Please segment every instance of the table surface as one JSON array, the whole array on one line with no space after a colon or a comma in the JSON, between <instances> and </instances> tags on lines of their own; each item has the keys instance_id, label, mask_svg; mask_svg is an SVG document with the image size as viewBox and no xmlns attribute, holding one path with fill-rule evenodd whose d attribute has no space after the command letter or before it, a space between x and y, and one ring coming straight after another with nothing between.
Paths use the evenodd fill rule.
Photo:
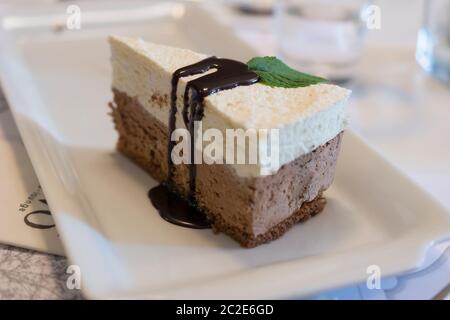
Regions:
<instances>
[{"instance_id":1,"label":"table surface","mask_svg":"<svg viewBox=\"0 0 450 320\"><path fill-rule=\"evenodd\" d=\"M75 289L70 291L66 285L68 275L66 272L68 262L65 257L55 256L10 246L0 245L0 300L5 299L82 299L81 291Z\"/></svg>"},{"instance_id":2,"label":"table surface","mask_svg":"<svg viewBox=\"0 0 450 320\"><path fill-rule=\"evenodd\" d=\"M381 82L377 77L377 50L369 51L362 63L364 80L354 91L361 92L368 88L382 90L393 88L400 93L406 93L406 100L400 101L403 105L398 111L413 120L418 130L401 135L394 139L387 139L385 133L392 129L374 121L372 105L366 101L363 108L357 107L359 102L369 99L366 95L358 98L351 103L351 113L354 123L354 129L360 133L395 164L403 164L400 168L450 208L450 198L447 193L450 188L450 149L442 149L437 153L428 143L431 137L437 147L441 147L447 143L444 138L450 136L450 127L447 123L450 118L450 93L448 89L428 78L417 68L411 55L416 31L419 25L420 7L421 1L389 1L390 9L386 10L382 7L382 31L369 35L371 49L381 43L391 45L393 49L390 53L391 57L384 56L383 63L392 59L393 64L387 68L391 74L388 82L377 88ZM69 290L66 285L68 261L63 257L55 256L10 246L0 245L0 299L82 299L80 290ZM220 16L224 23L228 23L235 28L241 38L253 45L263 54L276 54L275 44L269 17L244 17L228 12ZM403 9L407 5L409 18L405 17L409 24L396 25L395 13ZM0 112L6 112L6 101L0 98ZM375 112L382 112L387 117L392 117L391 110L382 109ZM380 5L387 5L387 0L379 1ZM265 43L264 48L257 47L259 43ZM394 103L385 97L386 104ZM405 105L405 101L411 104L409 108ZM431 152L425 153L417 150L426 150ZM391 123L393 127L399 124ZM374 92L375 96L381 92Z\"/></svg>"}]
</instances>

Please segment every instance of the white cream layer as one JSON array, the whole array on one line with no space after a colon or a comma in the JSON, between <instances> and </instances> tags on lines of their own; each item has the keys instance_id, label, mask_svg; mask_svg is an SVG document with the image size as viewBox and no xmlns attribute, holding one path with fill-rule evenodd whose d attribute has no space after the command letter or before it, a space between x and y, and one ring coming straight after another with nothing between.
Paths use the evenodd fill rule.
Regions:
<instances>
[{"instance_id":1,"label":"white cream layer","mask_svg":"<svg viewBox=\"0 0 450 320\"><path fill-rule=\"evenodd\" d=\"M345 107L350 91L335 85L321 84L300 88L286 88L272 87L257 83L250 86L243 86L213 94L205 98L205 115L203 119L203 129L216 128L222 131L225 138L225 129L266 129L279 128L279 162L268 167L260 164L250 165L232 165L239 176L258 176L276 173L281 166L314 149L332 139L345 128L348 122ZM152 101L152 94L170 97L172 72L182 67L200 61L208 56L188 50L149 43L137 38L109 37L112 55L113 78L112 86L132 97L136 97L141 105L156 118L167 126L169 115L169 105L162 107ZM181 99L186 83L194 77L188 77L180 80L178 91L177 107L181 110ZM177 127L184 127L179 111L177 117Z\"/></svg>"}]
</instances>

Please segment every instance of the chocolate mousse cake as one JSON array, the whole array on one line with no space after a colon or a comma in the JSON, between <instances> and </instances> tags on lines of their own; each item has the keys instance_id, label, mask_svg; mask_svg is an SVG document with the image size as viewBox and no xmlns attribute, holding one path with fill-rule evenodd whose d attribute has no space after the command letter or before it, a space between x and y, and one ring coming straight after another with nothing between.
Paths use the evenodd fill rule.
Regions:
<instances>
[{"instance_id":1,"label":"chocolate mousse cake","mask_svg":"<svg viewBox=\"0 0 450 320\"><path fill-rule=\"evenodd\" d=\"M323 193L332 183L342 135L347 123L345 108L349 90L321 81L308 85L299 80L291 84L283 74L277 78L282 86L272 85L265 80L270 70L252 71L246 63L208 56L188 50L145 42L141 39L118 37L110 37L113 78L112 82L113 100L110 105L115 126L119 134L117 149L159 181L160 185L148 191L151 201L165 220L179 225L196 228L212 227L214 231L226 233L246 248L269 242L281 236L293 225L322 211L326 203ZM211 163L201 162L175 163L171 156L179 140L171 138L177 128L185 128L192 136L199 135L194 126L194 121L201 121L201 132L216 128L225 138L227 129L277 130L277 161L265 162L259 157L255 163ZM191 143L189 159L193 161L198 143Z\"/></svg>"}]
</instances>

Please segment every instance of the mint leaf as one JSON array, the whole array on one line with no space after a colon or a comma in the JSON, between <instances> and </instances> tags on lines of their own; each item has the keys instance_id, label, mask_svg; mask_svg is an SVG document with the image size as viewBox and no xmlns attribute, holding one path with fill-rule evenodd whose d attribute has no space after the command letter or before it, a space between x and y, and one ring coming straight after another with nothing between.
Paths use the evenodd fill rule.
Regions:
<instances>
[{"instance_id":1,"label":"mint leaf","mask_svg":"<svg viewBox=\"0 0 450 320\"><path fill-rule=\"evenodd\" d=\"M261 83L274 87L294 88L307 86L319 83L328 82L328 80L323 78L300 72L291 68L276 57L256 57L247 62L249 69L257 74L260 78Z\"/></svg>"}]
</instances>

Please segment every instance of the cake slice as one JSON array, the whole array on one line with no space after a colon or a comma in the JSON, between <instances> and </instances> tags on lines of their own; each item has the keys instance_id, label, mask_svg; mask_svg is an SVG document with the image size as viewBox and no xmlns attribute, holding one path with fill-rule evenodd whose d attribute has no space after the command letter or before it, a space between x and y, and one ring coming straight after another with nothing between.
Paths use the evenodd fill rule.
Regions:
<instances>
[{"instance_id":1,"label":"cake slice","mask_svg":"<svg viewBox=\"0 0 450 320\"><path fill-rule=\"evenodd\" d=\"M198 68L210 57L188 50L149 43L139 39L110 37L113 73L112 88L114 97L111 106L113 119L119 135L117 149L140 166L166 187L152 190L149 195L158 195L158 199L152 201L164 218L170 210L178 210L196 217L199 222L203 214L208 222L200 222L198 228L210 224L215 231L226 233L245 247L253 247L273 240L281 236L294 224L319 213L325 206L324 192L332 182L342 136L347 123L345 107L350 91L334 85L325 83L295 88L271 87L258 81L258 77L242 69L242 65L231 60L215 59L223 63L232 63L223 68L231 80L231 70L237 71L233 79L224 88L220 72L213 76L210 62L206 69ZM199 98L202 130L217 129L225 138L227 129L278 130L278 161L268 164L259 159L251 164L218 163L212 164L174 164L169 156L176 142L170 143L170 136L176 128L188 128L196 111L191 92L199 93L207 87L207 80L221 86L217 92L208 92ZM171 206L179 200L172 192L187 200L189 209ZM183 220L173 216L167 220L183 225ZM182 74L183 68L190 71L196 68L197 74L190 73ZM190 112L182 114L190 100ZM181 76L173 81L176 74Z\"/></svg>"}]
</instances>

